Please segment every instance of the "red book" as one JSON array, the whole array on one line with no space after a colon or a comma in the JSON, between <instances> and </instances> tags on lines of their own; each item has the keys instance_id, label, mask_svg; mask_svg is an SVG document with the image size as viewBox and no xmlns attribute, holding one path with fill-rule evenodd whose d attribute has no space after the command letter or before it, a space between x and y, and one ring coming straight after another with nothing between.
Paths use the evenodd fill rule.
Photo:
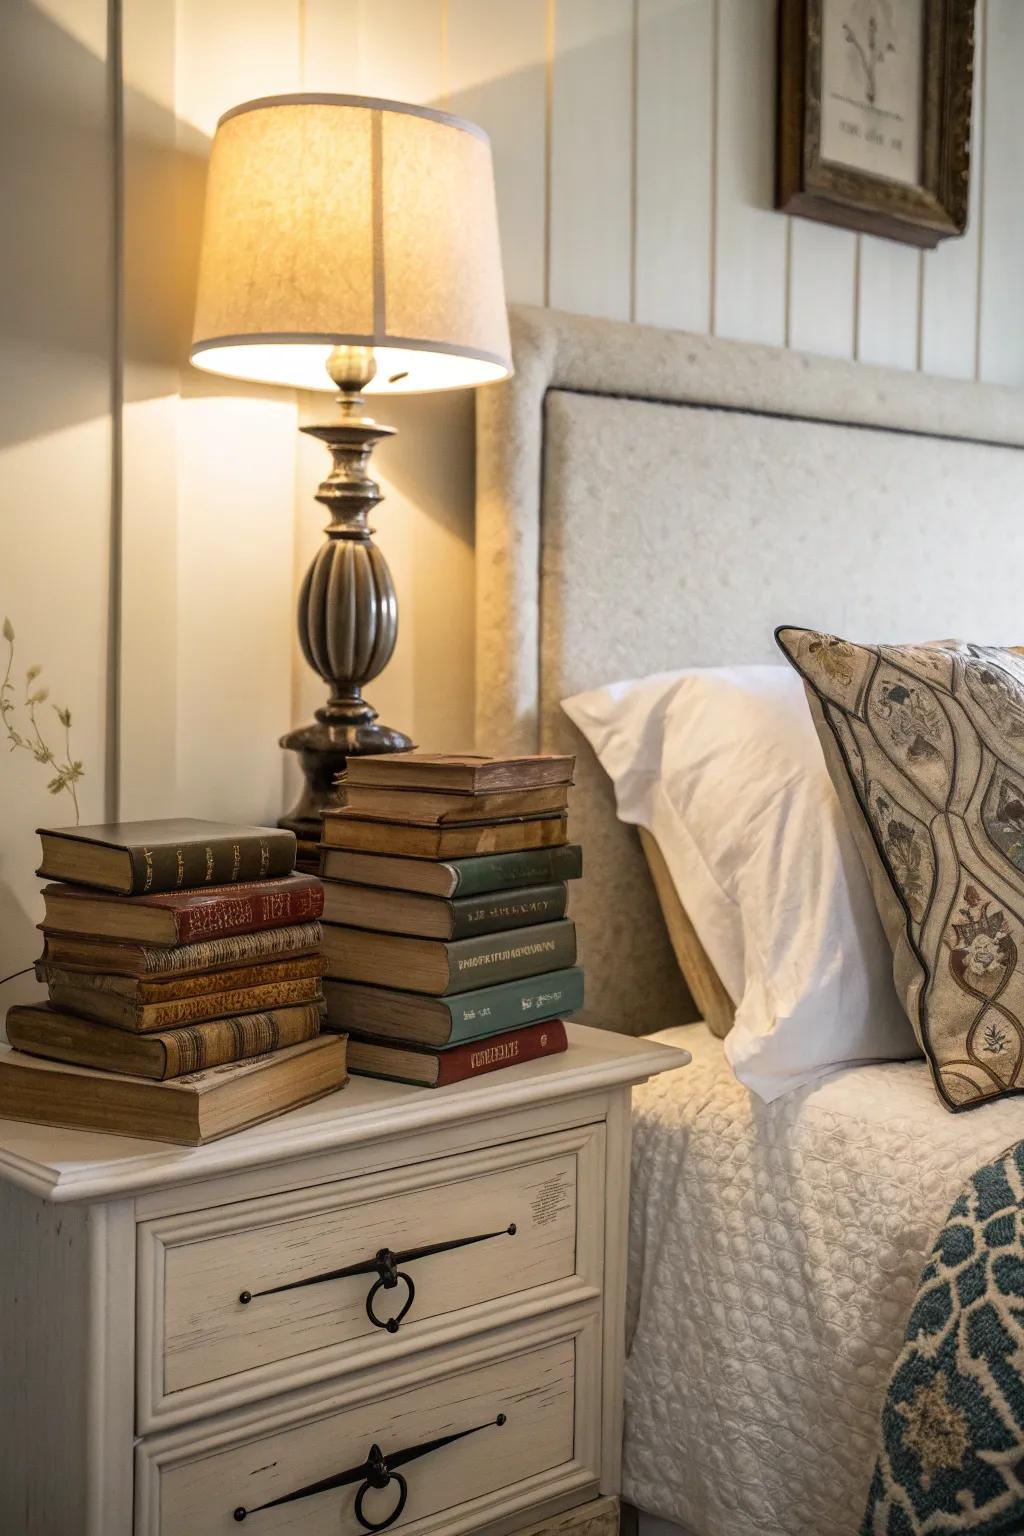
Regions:
<instances>
[{"instance_id":1,"label":"red book","mask_svg":"<svg viewBox=\"0 0 1024 1536\"><path fill-rule=\"evenodd\" d=\"M324 888L318 877L308 874L292 874L276 879L146 895L119 895L66 884L51 884L44 887L45 918L41 926L44 932L140 943L161 947L173 947L318 920L323 910Z\"/></svg>"},{"instance_id":2,"label":"red book","mask_svg":"<svg viewBox=\"0 0 1024 1536\"><path fill-rule=\"evenodd\" d=\"M351 1072L429 1087L442 1087L487 1073L565 1051L567 1040L564 1021L553 1019L439 1050L432 1050L367 1036L349 1036L348 1065Z\"/></svg>"}]
</instances>

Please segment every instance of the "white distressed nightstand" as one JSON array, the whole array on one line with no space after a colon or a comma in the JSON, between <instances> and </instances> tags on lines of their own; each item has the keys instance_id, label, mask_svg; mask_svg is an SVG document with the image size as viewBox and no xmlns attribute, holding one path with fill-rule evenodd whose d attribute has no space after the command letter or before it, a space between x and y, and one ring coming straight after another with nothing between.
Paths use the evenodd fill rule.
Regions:
<instances>
[{"instance_id":1,"label":"white distressed nightstand","mask_svg":"<svg viewBox=\"0 0 1024 1536\"><path fill-rule=\"evenodd\" d=\"M414 1536L564 1531L595 1536L616 1530L621 1430L624 1295L631 1085L690 1059L667 1046L570 1025L569 1052L434 1092L355 1078L341 1094L198 1150L0 1121L0 1531L6 1536L356 1536L406 1502L392 1529ZM375 1446L394 1463L386 1487L360 1474Z\"/></svg>"}]
</instances>

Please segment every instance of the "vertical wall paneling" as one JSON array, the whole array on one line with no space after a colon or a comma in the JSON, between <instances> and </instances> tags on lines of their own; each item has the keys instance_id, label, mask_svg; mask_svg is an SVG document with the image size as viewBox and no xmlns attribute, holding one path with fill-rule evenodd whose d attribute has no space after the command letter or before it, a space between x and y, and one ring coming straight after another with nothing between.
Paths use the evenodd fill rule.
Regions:
<instances>
[{"instance_id":1,"label":"vertical wall paneling","mask_svg":"<svg viewBox=\"0 0 1024 1536\"><path fill-rule=\"evenodd\" d=\"M444 71L444 0L360 0L360 45L361 91L381 97L442 106L445 92Z\"/></svg>"},{"instance_id":2,"label":"vertical wall paneling","mask_svg":"<svg viewBox=\"0 0 1024 1536\"><path fill-rule=\"evenodd\" d=\"M24 704L25 694L50 689L34 706L41 737L62 762L67 748L56 707L71 709L71 755L85 766L78 792L83 822L103 819L114 765L106 758L112 690L109 655L112 546L112 390L114 378L114 202L112 101L106 0L52 0L45 6L12 0L3 9L3 45L0 49L0 206L0 399L0 623L8 617L16 637L12 678L18 734L37 741ZM38 826L71 824L75 814L68 795L47 793L55 769L22 749L10 750L5 730L0 734L0 978L31 966L39 951ZM0 1021L8 1004L39 991L31 975L0 985ZM8 666L8 642L0 636L0 682ZM42 666L41 677L25 677L31 666Z\"/></svg>"},{"instance_id":3,"label":"vertical wall paneling","mask_svg":"<svg viewBox=\"0 0 1024 1536\"><path fill-rule=\"evenodd\" d=\"M642 322L706 333L710 327L711 188L712 84L715 0L638 0L636 54L635 236L634 319Z\"/></svg>"},{"instance_id":4,"label":"vertical wall paneling","mask_svg":"<svg viewBox=\"0 0 1024 1536\"><path fill-rule=\"evenodd\" d=\"M340 94L357 94L361 92L360 30L360 0L300 0L300 85L302 90Z\"/></svg>"},{"instance_id":5,"label":"vertical wall paneling","mask_svg":"<svg viewBox=\"0 0 1024 1536\"><path fill-rule=\"evenodd\" d=\"M178 367L187 342L191 304L189 229L197 214L188 208L203 174L205 137L196 130L179 130L175 110L175 0L137 0L122 11L122 265L121 554L119 578L119 710L118 815L126 820L159 815L177 804L176 758L178 606L177 566L178 526Z\"/></svg>"},{"instance_id":6,"label":"vertical wall paneling","mask_svg":"<svg viewBox=\"0 0 1024 1536\"><path fill-rule=\"evenodd\" d=\"M297 410L294 395L286 390L238 385L195 370L182 360L178 419L177 680L177 777L179 804L192 812L253 821L273 820L281 811L284 766L277 739L292 724L293 564ZM301 9L299 0L248 0L242 14L236 0L177 0L176 104L182 127L210 136L220 113L240 100L298 89L300 82Z\"/></svg>"},{"instance_id":7,"label":"vertical wall paneling","mask_svg":"<svg viewBox=\"0 0 1024 1536\"><path fill-rule=\"evenodd\" d=\"M1021 150L1024 143L1024 91L1020 88L1024 70L1024 9L1017 0L985 0L984 170L979 345L980 375L985 381L1013 385L1024 385L1024 283L1021 276L1024 247L1024 198L1021 174Z\"/></svg>"},{"instance_id":8,"label":"vertical wall paneling","mask_svg":"<svg viewBox=\"0 0 1024 1536\"><path fill-rule=\"evenodd\" d=\"M480 124L490 134L501 234L506 293L510 302L543 304L545 283L546 31L547 0L520 0L512 6L505 0L448 0L446 77L449 109Z\"/></svg>"},{"instance_id":9,"label":"vertical wall paneling","mask_svg":"<svg viewBox=\"0 0 1024 1536\"><path fill-rule=\"evenodd\" d=\"M842 358L853 357L856 301L856 236L851 232L795 217L791 220L788 276L788 323L787 344L798 350Z\"/></svg>"},{"instance_id":10,"label":"vertical wall paneling","mask_svg":"<svg viewBox=\"0 0 1024 1536\"><path fill-rule=\"evenodd\" d=\"M631 303L633 0L556 0L552 89L549 303L557 309L622 319L629 318Z\"/></svg>"},{"instance_id":11,"label":"vertical wall paneling","mask_svg":"<svg viewBox=\"0 0 1024 1536\"><path fill-rule=\"evenodd\" d=\"M786 287L786 220L773 210L775 85L774 76L776 9L774 0L719 0L719 43L717 109L715 262L713 332L722 336L782 345L785 339Z\"/></svg>"},{"instance_id":12,"label":"vertical wall paneling","mask_svg":"<svg viewBox=\"0 0 1024 1536\"><path fill-rule=\"evenodd\" d=\"M981 208L981 191L984 175L984 95L985 91L983 9L979 2L977 13L973 106L971 141L971 177L967 233L962 238L948 240L924 254L920 367L927 373L971 379L976 371Z\"/></svg>"},{"instance_id":13,"label":"vertical wall paneling","mask_svg":"<svg viewBox=\"0 0 1024 1536\"><path fill-rule=\"evenodd\" d=\"M921 291L921 253L918 249L889 240L863 235L860 241L857 355L858 361L897 368L913 369L917 366Z\"/></svg>"}]
</instances>

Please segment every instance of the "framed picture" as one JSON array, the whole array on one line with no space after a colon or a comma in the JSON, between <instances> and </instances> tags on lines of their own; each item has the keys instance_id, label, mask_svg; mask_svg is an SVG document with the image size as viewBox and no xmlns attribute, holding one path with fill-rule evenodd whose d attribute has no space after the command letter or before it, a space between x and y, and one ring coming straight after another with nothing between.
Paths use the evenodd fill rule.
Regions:
<instances>
[{"instance_id":1,"label":"framed picture","mask_svg":"<svg viewBox=\"0 0 1024 1536\"><path fill-rule=\"evenodd\" d=\"M788 212L925 247L965 231L968 205L975 0L779 0L779 78L776 206Z\"/></svg>"}]
</instances>

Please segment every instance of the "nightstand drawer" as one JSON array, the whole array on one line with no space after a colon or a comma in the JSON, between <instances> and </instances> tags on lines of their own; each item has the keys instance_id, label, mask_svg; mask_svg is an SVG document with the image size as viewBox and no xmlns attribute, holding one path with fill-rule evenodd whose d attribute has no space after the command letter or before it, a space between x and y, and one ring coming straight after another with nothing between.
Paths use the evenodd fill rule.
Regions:
<instances>
[{"instance_id":1,"label":"nightstand drawer","mask_svg":"<svg viewBox=\"0 0 1024 1536\"><path fill-rule=\"evenodd\" d=\"M398 1170L142 1223L139 1228L140 1428L144 1429L396 1356L599 1293L601 1278L604 1128L595 1124Z\"/></svg>"},{"instance_id":2,"label":"nightstand drawer","mask_svg":"<svg viewBox=\"0 0 1024 1536\"><path fill-rule=\"evenodd\" d=\"M594 1486L599 1475L600 1374L599 1313L590 1312L553 1324L526 1326L507 1335L503 1351L436 1352L390 1374L382 1392L379 1372L319 1391L296 1394L272 1409L231 1416L142 1441L137 1452L136 1536L223 1536L251 1529L255 1536L359 1536L373 1523L386 1521L402 1500L396 1526L423 1536L485 1530L489 1520Z\"/></svg>"}]
</instances>

